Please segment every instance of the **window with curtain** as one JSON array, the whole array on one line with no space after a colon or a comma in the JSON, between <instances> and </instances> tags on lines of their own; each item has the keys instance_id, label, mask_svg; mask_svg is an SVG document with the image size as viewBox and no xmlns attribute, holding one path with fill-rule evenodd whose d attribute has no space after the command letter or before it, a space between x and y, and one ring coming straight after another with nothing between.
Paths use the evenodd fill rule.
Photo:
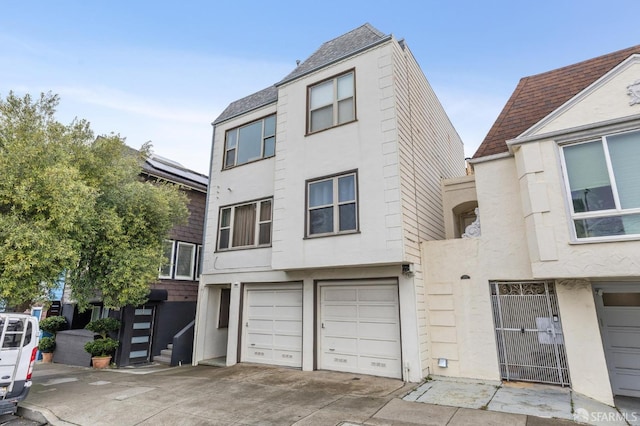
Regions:
<instances>
[{"instance_id":1,"label":"window with curtain","mask_svg":"<svg viewBox=\"0 0 640 426\"><path fill-rule=\"evenodd\" d=\"M354 232L358 230L357 193L357 172L353 172L307 182L307 236L313 236Z\"/></svg>"},{"instance_id":2,"label":"window with curtain","mask_svg":"<svg viewBox=\"0 0 640 426\"><path fill-rule=\"evenodd\" d=\"M565 179L571 200L571 210L574 227L575 237L579 239L636 235L640 236L640 172L638 166L640 158L640 130L601 137L597 140L562 146Z\"/></svg>"},{"instance_id":3,"label":"window with curtain","mask_svg":"<svg viewBox=\"0 0 640 426\"><path fill-rule=\"evenodd\" d=\"M229 168L265 158L271 157L275 155L275 145L276 115L274 114L240 127L226 131L225 143L224 160L223 168Z\"/></svg>"},{"instance_id":4,"label":"window with curtain","mask_svg":"<svg viewBox=\"0 0 640 426\"><path fill-rule=\"evenodd\" d=\"M254 202L246 203L228 207L221 208L219 220L218 241L218 250L226 250L236 248L241 248L267 246L271 244L272 199L267 199Z\"/></svg>"},{"instance_id":5,"label":"window with curtain","mask_svg":"<svg viewBox=\"0 0 640 426\"><path fill-rule=\"evenodd\" d=\"M308 133L312 133L355 120L355 99L354 70L309 87L308 92Z\"/></svg>"}]
</instances>

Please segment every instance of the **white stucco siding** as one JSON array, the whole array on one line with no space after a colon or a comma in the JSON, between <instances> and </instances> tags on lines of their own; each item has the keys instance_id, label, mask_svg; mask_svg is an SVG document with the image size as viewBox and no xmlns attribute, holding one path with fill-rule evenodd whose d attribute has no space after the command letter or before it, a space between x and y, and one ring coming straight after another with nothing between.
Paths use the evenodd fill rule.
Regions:
<instances>
[{"instance_id":1,"label":"white stucco siding","mask_svg":"<svg viewBox=\"0 0 640 426\"><path fill-rule=\"evenodd\" d=\"M224 252L216 252L219 209L223 206L229 206L249 201L253 201L274 196L274 176L275 158L269 158L242 165L222 171L226 131L262 118L276 112L275 105L271 105L216 125L213 143L211 177L209 191L205 233L205 240L202 275L206 284L208 274L219 273L235 269L271 268L271 248L264 248L249 250L232 250Z\"/></svg>"},{"instance_id":2,"label":"white stucco siding","mask_svg":"<svg viewBox=\"0 0 640 426\"><path fill-rule=\"evenodd\" d=\"M565 344L571 379L572 388L577 392L606 403L610 405L614 404L600 331L591 284L587 281L579 280L559 280L556 286L559 307L562 323Z\"/></svg>"},{"instance_id":3,"label":"white stucco siding","mask_svg":"<svg viewBox=\"0 0 640 426\"><path fill-rule=\"evenodd\" d=\"M627 86L640 79L640 55L635 55L635 57L623 63L604 76L553 113L538 126L534 128L531 134L540 135L551 132L607 121L638 114L640 113L640 105L630 105L630 98L627 94Z\"/></svg>"},{"instance_id":4,"label":"white stucco siding","mask_svg":"<svg viewBox=\"0 0 640 426\"><path fill-rule=\"evenodd\" d=\"M476 165L476 191L486 196L479 198L479 207L482 236L478 238L422 242L426 289L426 295L423 303L427 308L430 355L423 361L431 367L431 374L447 376L494 380L500 380L490 297L489 282L493 280L516 280L531 279L530 263L525 235L525 225L520 201L519 184L516 176L513 157ZM446 368L437 367L437 358L447 358L450 365ZM466 274L470 279L461 279Z\"/></svg>"},{"instance_id":5,"label":"white stucco siding","mask_svg":"<svg viewBox=\"0 0 640 426\"><path fill-rule=\"evenodd\" d=\"M612 276L623 277L637 277L640 269L640 241L627 241L599 243L571 243L571 221L560 161L560 149L554 140L544 140L525 144L515 150L518 179L520 183L521 199L527 232L526 237L528 242L533 278L607 278Z\"/></svg>"},{"instance_id":6,"label":"white stucco siding","mask_svg":"<svg viewBox=\"0 0 640 426\"><path fill-rule=\"evenodd\" d=\"M275 172L273 240L273 267L277 269L289 269L391 263L402 262L400 199L398 187L397 149L394 112L388 98L394 94L388 86L392 79L388 73L390 44L387 43L280 87L278 105L278 135ZM306 182L312 179L357 170L359 233L318 238L305 238L305 206ZM310 135L305 135L307 92L308 86L355 68L357 121L332 128Z\"/></svg>"}]
</instances>

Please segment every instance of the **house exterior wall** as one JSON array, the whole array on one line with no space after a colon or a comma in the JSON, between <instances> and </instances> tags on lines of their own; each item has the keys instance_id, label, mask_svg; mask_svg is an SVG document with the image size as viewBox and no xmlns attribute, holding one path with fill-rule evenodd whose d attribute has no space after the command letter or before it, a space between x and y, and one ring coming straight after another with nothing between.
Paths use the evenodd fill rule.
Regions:
<instances>
[{"instance_id":1,"label":"house exterior wall","mask_svg":"<svg viewBox=\"0 0 640 426\"><path fill-rule=\"evenodd\" d=\"M275 181L273 239L273 269L289 269L324 267L339 265L346 266L402 262L403 254L398 186L384 190L390 181L398 181L398 165L385 168L385 158L397 157L397 131L387 122L394 121L394 112L384 111L380 106L393 101L393 90L384 90L384 83L391 78L379 66L389 61L391 45L387 43L364 53L327 67L280 87L278 99L278 121ZM305 180L352 170L358 170L358 195L359 233L321 238L301 238L305 230ZM355 68L357 121L305 136L306 116L306 86Z\"/></svg>"},{"instance_id":2,"label":"house exterior wall","mask_svg":"<svg viewBox=\"0 0 640 426\"><path fill-rule=\"evenodd\" d=\"M428 311L430 342L432 355L428 361L434 374L438 375L500 381L489 285L490 281L518 281L538 279L555 279L554 275L536 275L533 270L530 252L532 245L528 240L527 214L530 210L527 203L522 201L522 186L517 177L517 159L508 156L502 158L475 164L475 175L482 235L477 238L422 242L424 266L427 272L427 296L425 301ZM613 403L590 281L556 280L556 288L572 385L575 391L609 404ZM441 368L437 366L437 358L449 358L449 368ZM460 279L467 274L470 279Z\"/></svg>"},{"instance_id":3,"label":"house exterior wall","mask_svg":"<svg viewBox=\"0 0 640 426\"><path fill-rule=\"evenodd\" d=\"M180 241L202 245L203 241L204 218L206 205L206 194L202 192L193 190L182 190L186 193L188 200L188 204L189 216L185 224L176 226L171 230L169 238ZM150 284L150 289L161 289L167 291L167 302L196 302L198 294L198 279L191 281L167 279L163 279Z\"/></svg>"},{"instance_id":4,"label":"house exterior wall","mask_svg":"<svg viewBox=\"0 0 640 426\"><path fill-rule=\"evenodd\" d=\"M194 362L226 355L226 365L234 365L242 356L243 299L248 288L283 286L301 283L303 295L302 369L315 369L318 352L318 285L325 280L360 283L364 280L388 279L398 283L401 336L402 378L418 382L429 372L420 355L428 352L426 310L422 304L425 292L422 275L419 239L444 238L440 177L464 173L464 158L462 144L408 48L391 39L279 86L277 102L217 124L214 128L211 181L206 227L205 257L198 305ZM358 232L324 237L305 237L306 205L306 185L309 180L357 170ZM216 251L219 207L273 196L272 247ZM356 121L306 135L307 87L350 70L355 71ZM277 112L275 157L222 171L225 131ZM231 287L230 321L227 329L216 328L220 286ZM403 273L403 264L412 264L411 271Z\"/></svg>"},{"instance_id":5,"label":"house exterior wall","mask_svg":"<svg viewBox=\"0 0 640 426\"><path fill-rule=\"evenodd\" d=\"M571 222L560 163L560 152L555 140L544 139L538 142L533 142L522 145L515 150L516 165L522 193L521 198L524 207L532 269L535 278L553 277L560 278L609 278L614 274L618 277L637 277L640 269L640 241L612 241L605 243L572 243L570 233Z\"/></svg>"},{"instance_id":6,"label":"house exterior wall","mask_svg":"<svg viewBox=\"0 0 640 426\"><path fill-rule=\"evenodd\" d=\"M400 191L401 225L403 246L403 261L414 265L415 271L414 281L417 300L423 300L426 294L420 250L420 241L443 239L445 231L440 185L441 179L460 175L464 170L464 159L463 144L414 57L406 45L393 43L390 60L381 61L381 71L385 78L380 84L385 90L392 88L395 96L394 118L383 121L384 136L390 133L397 139L397 154L387 156L387 163L397 158L399 170L399 179L395 176L385 178L385 191ZM429 358L429 347L426 310L420 304L417 308L417 323L420 346L421 359ZM428 365L423 364L423 375L429 375ZM392 166L388 164L385 168L385 175Z\"/></svg>"},{"instance_id":7,"label":"house exterior wall","mask_svg":"<svg viewBox=\"0 0 640 426\"><path fill-rule=\"evenodd\" d=\"M610 73L607 74L569 102L555 113L551 115L528 133L539 135L584 126L590 127L595 123L601 123L637 114L637 108L630 108L628 97L625 96L628 90L627 86L636 81L640 72L640 55L635 55L633 59L623 63Z\"/></svg>"}]
</instances>

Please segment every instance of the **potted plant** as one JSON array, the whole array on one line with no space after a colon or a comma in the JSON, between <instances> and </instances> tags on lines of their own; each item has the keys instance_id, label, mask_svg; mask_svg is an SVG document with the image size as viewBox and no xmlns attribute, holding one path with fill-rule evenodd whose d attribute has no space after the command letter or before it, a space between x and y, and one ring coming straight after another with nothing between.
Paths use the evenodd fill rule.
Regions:
<instances>
[{"instance_id":1,"label":"potted plant","mask_svg":"<svg viewBox=\"0 0 640 426\"><path fill-rule=\"evenodd\" d=\"M90 322L85 328L97 334L92 341L88 342L84 345L84 349L92 356L92 363L94 368L106 368L110 363L114 352L119 345L119 341L110 337L109 333L113 332L119 329L121 323L117 319L111 318L102 318L97 320Z\"/></svg>"},{"instance_id":2,"label":"potted plant","mask_svg":"<svg viewBox=\"0 0 640 426\"><path fill-rule=\"evenodd\" d=\"M53 352L56 346L55 338L51 336L45 336L40 339L38 344L38 348L42 354L44 364L45 363L51 363L53 358Z\"/></svg>"},{"instance_id":3,"label":"potted plant","mask_svg":"<svg viewBox=\"0 0 640 426\"><path fill-rule=\"evenodd\" d=\"M55 339L56 337L56 333L67 328L67 319L63 316L51 316L43 319L39 322L39 326L43 333L43 335L40 339L38 347L42 355L43 362L47 363L51 363L53 359L53 355L56 345Z\"/></svg>"},{"instance_id":4,"label":"potted plant","mask_svg":"<svg viewBox=\"0 0 640 426\"><path fill-rule=\"evenodd\" d=\"M39 326L41 330L51 334L55 337L56 333L67 328L67 319L63 316L51 316L41 320L39 323Z\"/></svg>"}]
</instances>

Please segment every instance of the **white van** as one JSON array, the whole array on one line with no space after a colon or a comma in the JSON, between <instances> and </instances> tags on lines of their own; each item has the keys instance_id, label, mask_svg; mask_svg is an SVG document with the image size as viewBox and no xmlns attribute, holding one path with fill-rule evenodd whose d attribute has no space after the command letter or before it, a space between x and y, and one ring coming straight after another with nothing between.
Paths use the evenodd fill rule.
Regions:
<instances>
[{"instance_id":1,"label":"white van","mask_svg":"<svg viewBox=\"0 0 640 426\"><path fill-rule=\"evenodd\" d=\"M27 314L9 313L0 313L0 415L16 413L19 402L25 399L31 386L31 377L38 349L39 329L37 318Z\"/></svg>"}]
</instances>

